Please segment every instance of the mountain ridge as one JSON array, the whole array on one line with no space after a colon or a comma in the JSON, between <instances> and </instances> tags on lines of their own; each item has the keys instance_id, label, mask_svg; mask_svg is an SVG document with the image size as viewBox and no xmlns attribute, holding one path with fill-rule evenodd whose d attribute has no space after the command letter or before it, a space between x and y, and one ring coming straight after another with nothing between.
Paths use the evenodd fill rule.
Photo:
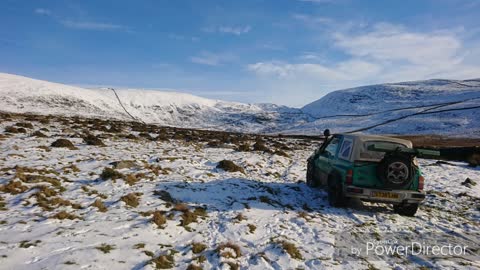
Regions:
<instances>
[{"instance_id":1,"label":"mountain ridge","mask_svg":"<svg viewBox=\"0 0 480 270\"><path fill-rule=\"evenodd\" d=\"M337 132L345 132L363 129L368 133L397 134L435 134L480 136L480 122L476 114L476 106L480 106L480 79L460 80L451 80L435 79L423 81L402 82L364 86L335 91L300 108L292 108L285 106L267 103L247 104L236 102L208 99L185 93L151 90L117 89L113 90L108 88L89 89L44 81L11 74L0 73L0 100L1 110L10 112L48 114L109 118L130 121L131 117L149 123L172 126L212 129L257 133L276 133L314 135L319 134L327 127Z\"/></svg>"}]
</instances>

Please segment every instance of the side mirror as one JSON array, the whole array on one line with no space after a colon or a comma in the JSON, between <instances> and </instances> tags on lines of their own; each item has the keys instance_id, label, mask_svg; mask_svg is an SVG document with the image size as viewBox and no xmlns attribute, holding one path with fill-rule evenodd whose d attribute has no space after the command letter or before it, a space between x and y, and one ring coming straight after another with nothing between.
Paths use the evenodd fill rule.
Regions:
<instances>
[{"instance_id":1,"label":"side mirror","mask_svg":"<svg viewBox=\"0 0 480 270\"><path fill-rule=\"evenodd\" d=\"M323 134L325 138L328 138L331 134L330 135L330 130L329 129L325 129Z\"/></svg>"}]
</instances>

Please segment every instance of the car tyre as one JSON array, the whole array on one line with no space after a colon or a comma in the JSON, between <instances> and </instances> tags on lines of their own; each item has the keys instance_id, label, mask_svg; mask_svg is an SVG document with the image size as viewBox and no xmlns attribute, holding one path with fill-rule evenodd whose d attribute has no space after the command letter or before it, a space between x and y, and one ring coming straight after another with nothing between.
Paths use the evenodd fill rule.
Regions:
<instances>
[{"instance_id":1,"label":"car tyre","mask_svg":"<svg viewBox=\"0 0 480 270\"><path fill-rule=\"evenodd\" d=\"M344 196L343 189L340 182L337 179L333 178L329 178L327 190L328 194L328 199L330 206L338 207L342 207L346 205L346 197Z\"/></svg>"},{"instance_id":2,"label":"car tyre","mask_svg":"<svg viewBox=\"0 0 480 270\"><path fill-rule=\"evenodd\" d=\"M313 160L308 160L307 165L306 182L307 186L312 187L318 187L318 177L317 177L315 168L313 162Z\"/></svg>"},{"instance_id":3,"label":"car tyre","mask_svg":"<svg viewBox=\"0 0 480 270\"><path fill-rule=\"evenodd\" d=\"M418 209L419 205L418 203L412 203L410 204L401 204L395 205L393 206L394 212L400 215L404 216L408 216L413 217L416 213Z\"/></svg>"},{"instance_id":4,"label":"car tyre","mask_svg":"<svg viewBox=\"0 0 480 270\"><path fill-rule=\"evenodd\" d=\"M406 155L398 154L388 154L382 159L377 167L377 173L378 177L383 183L385 187L393 189L402 189L409 186L413 179L415 172L412 165L412 157Z\"/></svg>"}]
</instances>

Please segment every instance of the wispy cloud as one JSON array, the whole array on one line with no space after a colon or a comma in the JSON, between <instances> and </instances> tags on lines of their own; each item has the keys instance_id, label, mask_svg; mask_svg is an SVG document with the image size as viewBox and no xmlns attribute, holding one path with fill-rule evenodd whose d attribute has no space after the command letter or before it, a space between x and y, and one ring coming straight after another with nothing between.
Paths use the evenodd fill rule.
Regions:
<instances>
[{"instance_id":1,"label":"wispy cloud","mask_svg":"<svg viewBox=\"0 0 480 270\"><path fill-rule=\"evenodd\" d=\"M196 42L200 40L198 37L192 36L191 37L189 36L180 35L176 34L170 34L167 36L171 39L176 40L189 40L193 42Z\"/></svg>"},{"instance_id":2,"label":"wispy cloud","mask_svg":"<svg viewBox=\"0 0 480 270\"><path fill-rule=\"evenodd\" d=\"M125 26L116 24L99 22L85 21L84 21L83 21L61 20L61 24L68 28L84 30L108 31L129 31L129 28Z\"/></svg>"},{"instance_id":3,"label":"wispy cloud","mask_svg":"<svg viewBox=\"0 0 480 270\"><path fill-rule=\"evenodd\" d=\"M341 62L332 66L328 66L319 64L305 63L289 63L270 61L272 62L261 62L253 64L247 66L248 69L260 75L273 75L285 79L304 79L306 78L329 81L341 80L346 81L356 80L365 78L369 76L376 75L381 70L380 66L365 61L357 60L348 60L350 61Z\"/></svg>"},{"instance_id":4,"label":"wispy cloud","mask_svg":"<svg viewBox=\"0 0 480 270\"><path fill-rule=\"evenodd\" d=\"M370 58L381 61L404 61L414 64L426 65L453 64L459 61L459 52L462 46L462 42L454 33L444 32L421 33L408 31L401 26L381 23L374 26L373 31L362 34L354 34L334 33L335 45L343 50L352 56Z\"/></svg>"},{"instance_id":5,"label":"wispy cloud","mask_svg":"<svg viewBox=\"0 0 480 270\"><path fill-rule=\"evenodd\" d=\"M318 17L305 14L293 14L292 17L293 19L309 24L328 24L333 22L334 21L330 18L326 17Z\"/></svg>"},{"instance_id":6,"label":"wispy cloud","mask_svg":"<svg viewBox=\"0 0 480 270\"><path fill-rule=\"evenodd\" d=\"M221 33L239 35L245 34L251 31L251 26L246 25L248 26L234 26L236 27L230 26L206 27L201 29L203 32L212 33Z\"/></svg>"},{"instance_id":7,"label":"wispy cloud","mask_svg":"<svg viewBox=\"0 0 480 270\"><path fill-rule=\"evenodd\" d=\"M297 1L304 2L308 2L316 4L320 4L331 3L334 1L332 0L299 0Z\"/></svg>"},{"instance_id":8,"label":"wispy cloud","mask_svg":"<svg viewBox=\"0 0 480 270\"><path fill-rule=\"evenodd\" d=\"M34 13L41 15L51 15L51 11L49 9L41 8L36 8L34 11Z\"/></svg>"},{"instance_id":9,"label":"wispy cloud","mask_svg":"<svg viewBox=\"0 0 480 270\"><path fill-rule=\"evenodd\" d=\"M247 69L268 81L270 89L282 89L287 86L302 90L308 93L319 89L332 90L361 85L399 81L420 80L434 78L461 79L476 78L480 72L480 50L476 49L466 50L466 42L457 32L448 30L424 32L412 31L402 26L382 23L378 23L368 27L349 28L331 32L329 42L331 46L342 53L344 60L331 61L327 58L319 57L319 53L309 52L291 61L261 61L247 65ZM302 81L302 86L295 85Z\"/></svg>"},{"instance_id":10,"label":"wispy cloud","mask_svg":"<svg viewBox=\"0 0 480 270\"><path fill-rule=\"evenodd\" d=\"M228 62L230 62L236 59L236 58L233 54L229 53L215 53L204 51L199 54L199 55L191 57L190 59L192 63L193 63L212 66L218 66Z\"/></svg>"},{"instance_id":11,"label":"wispy cloud","mask_svg":"<svg viewBox=\"0 0 480 270\"><path fill-rule=\"evenodd\" d=\"M51 18L58 23L68 28L82 30L106 31L120 31L131 32L130 28L126 26L107 22L88 21L82 20L63 19L62 17L55 14L49 9L41 8L36 8L34 11L35 14L47 16Z\"/></svg>"}]
</instances>

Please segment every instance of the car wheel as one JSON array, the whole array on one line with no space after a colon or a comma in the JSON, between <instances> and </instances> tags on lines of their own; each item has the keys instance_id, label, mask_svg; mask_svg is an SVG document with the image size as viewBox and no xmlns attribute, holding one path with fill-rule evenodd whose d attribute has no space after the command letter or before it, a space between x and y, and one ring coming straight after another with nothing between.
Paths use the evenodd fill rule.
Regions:
<instances>
[{"instance_id":1,"label":"car wheel","mask_svg":"<svg viewBox=\"0 0 480 270\"><path fill-rule=\"evenodd\" d=\"M412 158L408 156L396 154L386 155L380 162L377 168L377 175L382 181L385 187L395 189L401 189L409 186L413 178L414 172L412 166Z\"/></svg>"},{"instance_id":2,"label":"car wheel","mask_svg":"<svg viewBox=\"0 0 480 270\"><path fill-rule=\"evenodd\" d=\"M313 187L317 187L318 185L318 178L316 177L315 168L312 160L309 160L307 163L306 183L308 186Z\"/></svg>"},{"instance_id":3,"label":"car wheel","mask_svg":"<svg viewBox=\"0 0 480 270\"><path fill-rule=\"evenodd\" d=\"M404 216L408 216L413 217L416 213L418 209L419 205L420 204L413 203L411 204L401 204L395 205L393 206L394 210L394 212L400 215Z\"/></svg>"},{"instance_id":4,"label":"car wheel","mask_svg":"<svg viewBox=\"0 0 480 270\"><path fill-rule=\"evenodd\" d=\"M343 193L343 190L341 184L337 179L333 178L329 178L328 183L328 190L327 188L329 204L332 206L337 207L341 207L346 205L346 198Z\"/></svg>"}]
</instances>

